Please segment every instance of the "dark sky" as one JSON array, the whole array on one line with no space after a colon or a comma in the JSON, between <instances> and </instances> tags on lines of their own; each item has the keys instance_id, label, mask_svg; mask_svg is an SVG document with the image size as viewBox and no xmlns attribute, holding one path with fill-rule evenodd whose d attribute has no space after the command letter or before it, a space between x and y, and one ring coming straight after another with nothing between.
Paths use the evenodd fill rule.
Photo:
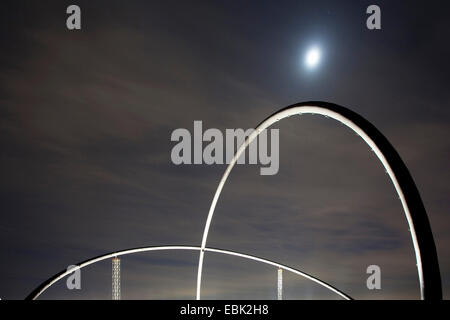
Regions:
<instances>
[{"instance_id":1,"label":"dark sky","mask_svg":"<svg viewBox=\"0 0 450 320\"><path fill-rule=\"evenodd\" d=\"M171 161L171 132L179 127L193 130L193 120L202 120L204 128L251 128L280 108L300 101L323 100L346 106L369 120L390 140L407 165L421 193L433 229L439 257L445 298L450 298L449 173L450 140L449 40L448 9L442 1L115 1L2 1L0 35L0 144L1 148L0 213L0 299L22 299L43 281L69 265L114 250L150 245L175 244L199 245L212 196L226 165L174 165ZM337 122L316 116L286 119L274 126L280 129L280 170L276 176L260 176L258 166L236 165L218 203L207 246L250 253L293 266L317 276L358 299L419 298L417 271L407 223L394 189L378 160L360 138ZM168 252L133 255L122 258L122 298L127 299L194 299L198 252ZM256 263L210 253L206 255L202 298L276 299L276 269ZM110 260L82 270L82 290L67 291L64 280L41 297L65 299L82 298L109 299L111 292ZM285 272L285 298L290 299L339 298L314 284ZM323 60L314 72L307 72L301 62L306 49L317 42L323 50ZM69 32L66 27L66 6L75 3L82 8L82 30ZM366 268L373 263L382 269L382 290L370 292L366 287ZM376 3L381 7L382 30L370 31L366 28L366 6Z\"/></svg>"}]
</instances>

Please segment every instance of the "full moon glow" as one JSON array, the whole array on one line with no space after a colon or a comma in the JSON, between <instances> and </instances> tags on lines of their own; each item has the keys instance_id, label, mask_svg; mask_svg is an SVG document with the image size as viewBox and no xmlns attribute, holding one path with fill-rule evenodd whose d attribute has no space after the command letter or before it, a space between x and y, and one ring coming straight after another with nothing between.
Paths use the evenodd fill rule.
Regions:
<instances>
[{"instance_id":1,"label":"full moon glow","mask_svg":"<svg viewBox=\"0 0 450 320\"><path fill-rule=\"evenodd\" d=\"M305 63L308 68L313 68L317 66L320 61L321 56L321 52L319 48L317 47L311 47L307 52L305 58Z\"/></svg>"}]
</instances>

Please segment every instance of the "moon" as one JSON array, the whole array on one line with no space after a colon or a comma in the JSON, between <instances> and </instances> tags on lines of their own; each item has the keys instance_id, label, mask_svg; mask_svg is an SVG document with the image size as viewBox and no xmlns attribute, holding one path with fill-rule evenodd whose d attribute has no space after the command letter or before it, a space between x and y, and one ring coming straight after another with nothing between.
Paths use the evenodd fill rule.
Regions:
<instances>
[{"instance_id":1,"label":"moon","mask_svg":"<svg viewBox=\"0 0 450 320\"><path fill-rule=\"evenodd\" d=\"M316 67L319 63L321 58L321 49L315 46L313 47L312 47L306 52L305 59L305 63L307 67L311 69Z\"/></svg>"}]
</instances>

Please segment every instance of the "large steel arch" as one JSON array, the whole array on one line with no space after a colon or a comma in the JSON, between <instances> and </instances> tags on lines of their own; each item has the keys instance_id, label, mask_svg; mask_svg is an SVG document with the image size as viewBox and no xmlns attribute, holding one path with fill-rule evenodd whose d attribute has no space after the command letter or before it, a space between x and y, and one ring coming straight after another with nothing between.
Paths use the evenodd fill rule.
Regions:
<instances>
[{"instance_id":1,"label":"large steel arch","mask_svg":"<svg viewBox=\"0 0 450 320\"><path fill-rule=\"evenodd\" d=\"M26 300L34 300L36 299L49 288L58 281L77 270L81 269L95 263L108 259L119 256L143 252L154 251L181 250L201 251L201 247L191 246L177 246L173 245L171 246L153 246L127 249L106 254L86 260L77 264L69 270L64 270L45 281L26 297ZM329 284L309 274L302 271L267 259L234 251L215 248L205 248L202 250L206 251L228 255L240 257L245 259L252 260L277 267L301 276L315 282L338 295L347 300L352 300L352 298L340 290Z\"/></svg>"},{"instance_id":2,"label":"large steel arch","mask_svg":"<svg viewBox=\"0 0 450 320\"><path fill-rule=\"evenodd\" d=\"M338 105L325 102L312 101L295 104L282 109L273 114L260 123L239 148L226 169L218 185L209 210L203 234L199 259L197 281L197 300L201 299L201 287L203 263L209 229L217 202L226 181L237 160L247 147L261 132L280 120L294 115L313 114L320 115L334 119L348 127L361 137L375 153L388 174L400 199L409 227L415 254L420 288L421 299L442 299L442 291L439 267L436 249L429 221L418 190L406 166L394 148L378 129L360 115L348 109Z\"/></svg>"}]
</instances>

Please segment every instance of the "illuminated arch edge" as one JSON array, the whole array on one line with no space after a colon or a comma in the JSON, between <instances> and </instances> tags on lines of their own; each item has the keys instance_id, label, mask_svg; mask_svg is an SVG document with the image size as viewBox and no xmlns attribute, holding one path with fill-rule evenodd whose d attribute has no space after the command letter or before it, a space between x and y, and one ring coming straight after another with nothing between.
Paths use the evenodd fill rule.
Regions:
<instances>
[{"instance_id":1,"label":"illuminated arch edge","mask_svg":"<svg viewBox=\"0 0 450 320\"><path fill-rule=\"evenodd\" d=\"M143 247L123 250L102 255L79 263L69 270L64 270L44 282L25 298L28 300L35 300L49 288L58 281L77 270L81 269L95 263L115 257L120 256L137 253L152 251L183 250L189 250L200 251L201 248L197 246L177 246L161 246ZM234 251L215 248L205 248L202 250L206 251L240 257L246 259L252 260L274 266L296 274L313 281L335 293L347 300L352 300L352 298L340 290L329 284L309 274L297 269L269 260L259 257Z\"/></svg>"},{"instance_id":2,"label":"illuminated arch edge","mask_svg":"<svg viewBox=\"0 0 450 320\"><path fill-rule=\"evenodd\" d=\"M348 127L361 137L377 156L388 174L400 199L409 227L415 254L420 288L420 299L442 299L442 291L439 267L436 249L429 221L422 201L419 192L409 171L397 152L394 148L378 129L360 115L344 107L332 103L316 101L309 101L296 104L284 108L273 114L260 123L240 147L228 165L220 181L211 204L204 229L199 257L196 298L200 301L203 263L208 234L216 205L225 183L238 158L247 147L261 132L282 119L296 115L311 114L320 115L334 119Z\"/></svg>"}]
</instances>

